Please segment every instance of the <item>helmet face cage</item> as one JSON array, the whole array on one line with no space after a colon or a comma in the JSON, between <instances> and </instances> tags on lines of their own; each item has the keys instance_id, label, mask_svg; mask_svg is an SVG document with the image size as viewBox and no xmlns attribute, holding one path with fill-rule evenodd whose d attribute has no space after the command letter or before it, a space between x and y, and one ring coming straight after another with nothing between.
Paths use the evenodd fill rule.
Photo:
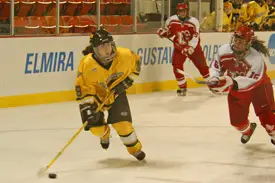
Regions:
<instances>
[{"instance_id":1,"label":"helmet face cage","mask_svg":"<svg viewBox=\"0 0 275 183\"><path fill-rule=\"evenodd\" d=\"M237 30L233 35L231 39L231 46L235 54L241 54L247 51L250 47L253 41L256 37L255 37L253 29L245 25L244 26L240 26ZM235 43L236 39L241 39L246 41L246 45L243 50L239 50L235 48Z\"/></svg>"},{"instance_id":2,"label":"helmet face cage","mask_svg":"<svg viewBox=\"0 0 275 183\"><path fill-rule=\"evenodd\" d=\"M99 49L100 44L98 47L93 47L94 53L97 59L105 65L113 61L113 59L116 55L116 46L114 41L110 41L112 42L106 42L102 44L109 43L111 43L112 50L110 55L105 56L101 55L99 50L100 48Z\"/></svg>"},{"instance_id":3,"label":"helmet face cage","mask_svg":"<svg viewBox=\"0 0 275 183\"><path fill-rule=\"evenodd\" d=\"M250 42L247 42L247 45L243 48L245 49L240 50L235 48L235 43L236 45L235 40L237 39L241 39L245 40L241 37L240 37L233 35L231 38L231 44L230 44L232 49L235 54L240 55L244 54L249 48L250 48L251 44Z\"/></svg>"},{"instance_id":4,"label":"helmet face cage","mask_svg":"<svg viewBox=\"0 0 275 183\"><path fill-rule=\"evenodd\" d=\"M187 17L189 16L189 9L187 4L185 3L178 3L176 9L177 13L179 11L185 10L187 13L185 17L183 17L177 14L177 16L178 16L180 20L184 21L186 18Z\"/></svg>"},{"instance_id":5,"label":"helmet face cage","mask_svg":"<svg viewBox=\"0 0 275 183\"><path fill-rule=\"evenodd\" d=\"M107 64L111 62L115 56L116 54L116 47L115 43L111 34L103 29L96 31L93 35L90 40L90 42L92 45L94 53L98 60L104 64ZM112 49L111 55L105 56L100 55L99 50L100 49L99 46L104 44L106 43L111 43Z\"/></svg>"}]
</instances>

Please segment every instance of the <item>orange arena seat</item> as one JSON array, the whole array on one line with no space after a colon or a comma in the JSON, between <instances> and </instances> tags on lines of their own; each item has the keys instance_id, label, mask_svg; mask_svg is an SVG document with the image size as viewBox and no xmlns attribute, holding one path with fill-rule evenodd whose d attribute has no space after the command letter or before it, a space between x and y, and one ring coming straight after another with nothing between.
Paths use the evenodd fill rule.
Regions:
<instances>
[{"instance_id":1,"label":"orange arena seat","mask_svg":"<svg viewBox=\"0 0 275 183\"><path fill-rule=\"evenodd\" d=\"M115 32L117 25L113 24L115 25L110 24L110 22L108 18L108 16L101 16L100 20L100 24L102 24L105 28L107 31L111 32Z\"/></svg>"},{"instance_id":2,"label":"orange arena seat","mask_svg":"<svg viewBox=\"0 0 275 183\"><path fill-rule=\"evenodd\" d=\"M120 25L120 32L123 33L127 33L132 32L133 28L133 22L132 17L127 15L122 15L124 16L120 16L120 17L122 21L122 25Z\"/></svg>"},{"instance_id":3,"label":"orange arena seat","mask_svg":"<svg viewBox=\"0 0 275 183\"><path fill-rule=\"evenodd\" d=\"M83 0L82 2L82 6L80 11L80 15L93 14L97 13L96 12L96 0Z\"/></svg>"},{"instance_id":4,"label":"orange arena seat","mask_svg":"<svg viewBox=\"0 0 275 183\"><path fill-rule=\"evenodd\" d=\"M101 15L106 15L108 11L108 5L111 3L107 0L101 0L100 5L100 11Z\"/></svg>"},{"instance_id":5,"label":"orange arena seat","mask_svg":"<svg viewBox=\"0 0 275 183\"><path fill-rule=\"evenodd\" d=\"M41 30L41 23L39 17L37 17L29 16L28 18L27 16L28 24L25 28L26 28L26 34L40 34Z\"/></svg>"},{"instance_id":6,"label":"orange arena seat","mask_svg":"<svg viewBox=\"0 0 275 183\"><path fill-rule=\"evenodd\" d=\"M81 0L68 0L66 4L66 7L64 11L64 15L67 15L72 16L76 15L77 11L79 11L81 7L81 3L82 4Z\"/></svg>"},{"instance_id":7,"label":"orange arena seat","mask_svg":"<svg viewBox=\"0 0 275 183\"><path fill-rule=\"evenodd\" d=\"M77 24L77 20L76 17L72 16L62 16L60 22L60 33L72 33L75 25Z\"/></svg>"},{"instance_id":8,"label":"orange arena seat","mask_svg":"<svg viewBox=\"0 0 275 183\"><path fill-rule=\"evenodd\" d=\"M34 0L19 0L19 7L18 11L16 15L19 16L28 16L32 15L32 12L36 5L36 1Z\"/></svg>"},{"instance_id":9,"label":"orange arena seat","mask_svg":"<svg viewBox=\"0 0 275 183\"><path fill-rule=\"evenodd\" d=\"M122 14L122 9L125 3L125 1L123 0L113 0L108 6L108 10L107 14L110 15L118 15Z\"/></svg>"},{"instance_id":10,"label":"orange arena seat","mask_svg":"<svg viewBox=\"0 0 275 183\"><path fill-rule=\"evenodd\" d=\"M109 23L109 27L110 25L113 26L113 32L119 32L120 28L120 26L122 23L121 17L117 15L111 15L113 16L108 16Z\"/></svg>"},{"instance_id":11,"label":"orange arena seat","mask_svg":"<svg viewBox=\"0 0 275 183\"><path fill-rule=\"evenodd\" d=\"M28 26L28 21L26 17L16 17L18 16L14 17L14 25L15 33L18 34L23 34L27 31L25 30L26 28L24 27Z\"/></svg>"},{"instance_id":12,"label":"orange arena seat","mask_svg":"<svg viewBox=\"0 0 275 183\"><path fill-rule=\"evenodd\" d=\"M36 7L34 11L33 15L38 16L46 16L48 12L50 12L53 7L52 0L36 0Z\"/></svg>"},{"instance_id":13,"label":"orange arena seat","mask_svg":"<svg viewBox=\"0 0 275 183\"><path fill-rule=\"evenodd\" d=\"M44 33L49 34L55 34L56 24L56 18L53 16L44 16L45 22L45 26L43 23L42 25L42 29Z\"/></svg>"},{"instance_id":14,"label":"orange arena seat","mask_svg":"<svg viewBox=\"0 0 275 183\"><path fill-rule=\"evenodd\" d=\"M74 32L79 33L90 33L96 31L96 24L93 19L89 16L85 16L86 15L82 16L78 16L76 17L77 21L77 24L75 26Z\"/></svg>"},{"instance_id":15,"label":"orange arena seat","mask_svg":"<svg viewBox=\"0 0 275 183\"><path fill-rule=\"evenodd\" d=\"M64 13L66 5L67 0L61 0L59 1L60 15L64 15ZM47 16L55 16L56 14L56 1L54 0L53 1L51 12L50 10L47 14Z\"/></svg>"},{"instance_id":16,"label":"orange arena seat","mask_svg":"<svg viewBox=\"0 0 275 183\"><path fill-rule=\"evenodd\" d=\"M125 0L125 3L124 3L122 8L121 9L122 12L120 13L123 15L130 15L131 0Z\"/></svg>"}]
</instances>

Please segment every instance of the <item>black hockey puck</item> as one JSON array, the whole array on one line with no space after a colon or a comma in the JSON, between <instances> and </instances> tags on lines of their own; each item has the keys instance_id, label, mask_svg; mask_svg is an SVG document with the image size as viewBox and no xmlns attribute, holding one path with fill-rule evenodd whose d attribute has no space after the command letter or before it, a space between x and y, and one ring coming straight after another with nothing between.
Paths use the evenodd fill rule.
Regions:
<instances>
[{"instance_id":1,"label":"black hockey puck","mask_svg":"<svg viewBox=\"0 0 275 183\"><path fill-rule=\"evenodd\" d=\"M55 173L51 173L47 176L51 179L56 179L57 177L57 175Z\"/></svg>"}]
</instances>

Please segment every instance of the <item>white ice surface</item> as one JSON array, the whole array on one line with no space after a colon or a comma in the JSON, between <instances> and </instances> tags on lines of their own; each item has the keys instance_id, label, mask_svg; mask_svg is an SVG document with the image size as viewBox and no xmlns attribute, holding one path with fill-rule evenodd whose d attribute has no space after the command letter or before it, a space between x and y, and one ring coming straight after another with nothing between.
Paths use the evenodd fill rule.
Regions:
<instances>
[{"instance_id":1,"label":"white ice surface","mask_svg":"<svg viewBox=\"0 0 275 183\"><path fill-rule=\"evenodd\" d=\"M230 126L227 108L226 96L215 96L206 89L196 89L189 92L188 97L180 98L176 96L175 92L161 92L129 96L133 119L137 134L144 147L147 157L147 163L139 162L129 155L113 129L110 148L106 151L100 148L99 140L88 132L83 131L53 165L48 172L57 172L58 178L54 180L45 177L38 179L36 175L39 168L46 166L68 141L81 125L78 107L75 102L71 102L34 106L0 109L0 183L160 183L164 182L171 183L275 183L275 147L270 143L270 139L261 126L252 108L250 112L250 120L258 123L258 127L250 142L246 145L240 144L240 133Z\"/></svg>"}]
</instances>

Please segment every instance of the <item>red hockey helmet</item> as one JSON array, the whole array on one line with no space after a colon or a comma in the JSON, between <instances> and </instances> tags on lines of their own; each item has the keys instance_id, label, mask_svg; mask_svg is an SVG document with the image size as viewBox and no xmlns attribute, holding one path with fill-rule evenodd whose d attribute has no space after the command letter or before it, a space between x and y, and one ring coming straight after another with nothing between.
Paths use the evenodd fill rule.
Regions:
<instances>
[{"instance_id":1,"label":"red hockey helmet","mask_svg":"<svg viewBox=\"0 0 275 183\"><path fill-rule=\"evenodd\" d=\"M185 21L186 17L188 17L189 13L189 8L187 4L185 3L178 3L176 8L177 12L177 14L178 16L181 21ZM184 10L186 11L183 11Z\"/></svg>"},{"instance_id":2,"label":"red hockey helmet","mask_svg":"<svg viewBox=\"0 0 275 183\"><path fill-rule=\"evenodd\" d=\"M189 9L187 4L185 3L178 3L176 7L176 9L177 11L182 10L187 10L188 12Z\"/></svg>"},{"instance_id":3,"label":"red hockey helmet","mask_svg":"<svg viewBox=\"0 0 275 183\"><path fill-rule=\"evenodd\" d=\"M253 29L247 25L242 25L234 32L234 36L239 38L244 39L250 42L251 41L255 39L255 34Z\"/></svg>"},{"instance_id":4,"label":"red hockey helmet","mask_svg":"<svg viewBox=\"0 0 275 183\"><path fill-rule=\"evenodd\" d=\"M231 46L233 50L236 54L240 55L246 52L250 47L252 43L252 41L256 39L256 37L252 28L247 25L241 25L234 33L232 37L231 44Z\"/></svg>"}]
</instances>

